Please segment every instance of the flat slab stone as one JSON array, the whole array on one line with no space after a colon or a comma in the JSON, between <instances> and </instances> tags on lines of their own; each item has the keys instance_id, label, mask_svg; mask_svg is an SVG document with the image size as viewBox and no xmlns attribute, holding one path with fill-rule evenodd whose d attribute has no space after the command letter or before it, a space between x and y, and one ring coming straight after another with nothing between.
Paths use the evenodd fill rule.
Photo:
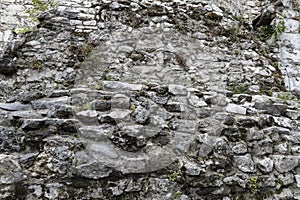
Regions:
<instances>
[{"instance_id":1,"label":"flat slab stone","mask_svg":"<svg viewBox=\"0 0 300 200\"><path fill-rule=\"evenodd\" d=\"M110 143L106 143L100 142L102 143L94 143L89 146L88 149L91 155L92 154L97 154L97 158L99 159L99 156L103 157L103 159L116 159L120 156L119 155L115 149L114 146L110 145Z\"/></svg>"},{"instance_id":2,"label":"flat slab stone","mask_svg":"<svg viewBox=\"0 0 300 200\"><path fill-rule=\"evenodd\" d=\"M168 89L169 93L170 93L174 95L187 95L187 88L185 86L179 85L171 84L168 86Z\"/></svg>"},{"instance_id":3,"label":"flat slab stone","mask_svg":"<svg viewBox=\"0 0 300 200\"><path fill-rule=\"evenodd\" d=\"M241 106L234 104L228 104L226 108L226 111L232 113L244 115L246 115L246 113L247 109Z\"/></svg>"},{"instance_id":4,"label":"flat slab stone","mask_svg":"<svg viewBox=\"0 0 300 200\"><path fill-rule=\"evenodd\" d=\"M133 84L125 82L113 81L103 81L103 87L105 90L114 91L138 91L142 89L143 85L139 84Z\"/></svg>"},{"instance_id":5,"label":"flat slab stone","mask_svg":"<svg viewBox=\"0 0 300 200\"><path fill-rule=\"evenodd\" d=\"M64 97L53 98L45 100L41 100L33 101L31 103L34 109L48 109L55 105L63 105L68 104L69 97L68 96L64 96Z\"/></svg>"},{"instance_id":6,"label":"flat slab stone","mask_svg":"<svg viewBox=\"0 0 300 200\"><path fill-rule=\"evenodd\" d=\"M0 109L2 109L10 111L20 111L29 110L31 109L31 105L22 104L18 102L14 102L16 103L0 103Z\"/></svg>"}]
</instances>

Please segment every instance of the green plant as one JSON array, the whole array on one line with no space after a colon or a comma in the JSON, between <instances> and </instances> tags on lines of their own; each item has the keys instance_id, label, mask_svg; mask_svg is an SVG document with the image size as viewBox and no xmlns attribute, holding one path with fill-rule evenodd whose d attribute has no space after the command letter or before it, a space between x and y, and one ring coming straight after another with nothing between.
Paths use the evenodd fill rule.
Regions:
<instances>
[{"instance_id":1,"label":"green plant","mask_svg":"<svg viewBox=\"0 0 300 200\"><path fill-rule=\"evenodd\" d=\"M182 173L179 171L174 171L170 174L169 175L169 180L172 181L176 181L177 177Z\"/></svg>"},{"instance_id":2,"label":"green plant","mask_svg":"<svg viewBox=\"0 0 300 200\"><path fill-rule=\"evenodd\" d=\"M52 8L57 7L57 3L53 0L48 0L44 2L43 2L40 0L32 0L32 8L26 11L29 15L28 19L29 18L31 22L39 22L38 18L37 18L39 14Z\"/></svg>"},{"instance_id":3,"label":"green plant","mask_svg":"<svg viewBox=\"0 0 300 200\"><path fill-rule=\"evenodd\" d=\"M24 26L20 27L15 29L15 33L19 35L20 34L24 34L30 32L31 32L31 28Z\"/></svg>"},{"instance_id":4,"label":"green plant","mask_svg":"<svg viewBox=\"0 0 300 200\"><path fill-rule=\"evenodd\" d=\"M259 30L259 39L261 40L265 40L271 37L274 32L274 30L272 26L270 25L266 25L259 27L258 32Z\"/></svg>"},{"instance_id":5,"label":"green plant","mask_svg":"<svg viewBox=\"0 0 300 200\"><path fill-rule=\"evenodd\" d=\"M292 100L293 99L293 95L289 92L282 92L278 93L278 96L277 97L283 100Z\"/></svg>"},{"instance_id":6,"label":"green plant","mask_svg":"<svg viewBox=\"0 0 300 200\"><path fill-rule=\"evenodd\" d=\"M277 39L279 35L285 31L286 29L285 22L284 24L284 19L282 16L281 18L277 24L276 26L268 25L266 25L259 27L258 32L259 30L259 38L264 41L265 40L272 38Z\"/></svg>"},{"instance_id":7,"label":"green plant","mask_svg":"<svg viewBox=\"0 0 300 200\"><path fill-rule=\"evenodd\" d=\"M230 89L234 94L249 93L249 86L248 86L245 84L238 83L238 80L235 80L230 87Z\"/></svg>"},{"instance_id":8,"label":"green plant","mask_svg":"<svg viewBox=\"0 0 300 200\"><path fill-rule=\"evenodd\" d=\"M57 4L54 0L48 0L44 1L38 0L31 0L32 6L32 7L26 10L27 15L28 14L26 22L25 21L26 25L21 27L16 28L15 31L18 34L22 34L33 31L32 30L32 28L35 24L39 23L38 16L41 13L56 7L58 6L58 2Z\"/></svg>"},{"instance_id":9,"label":"green plant","mask_svg":"<svg viewBox=\"0 0 300 200\"><path fill-rule=\"evenodd\" d=\"M177 191L175 195L175 199L179 199L182 195L183 193L179 191Z\"/></svg>"},{"instance_id":10,"label":"green plant","mask_svg":"<svg viewBox=\"0 0 300 200\"><path fill-rule=\"evenodd\" d=\"M30 67L34 69L41 69L42 68L42 64L43 64L41 60L40 60L35 57L34 57L30 59L29 62L28 61Z\"/></svg>"},{"instance_id":11,"label":"green plant","mask_svg":"<svg viewBox=\"0 0 300 200\"><path fill-rule=\"evenodd\" d=\"M274 30L274 35L276 39L281 33L283 33L286 29L286 27L283 19L282 17L276 26Z\"/></svg>"},{"instance_id":12,"label":"green plant","mask_svg":"<svg viewBox=\"0 0 300 200\"><path fill-rule=\"evenodd\" d=\"M252 189L257 189L257 177L253 176L250 176L250 185Z\"/></svg>"},{"instance_id":13,"label":"green plant","mask_svg":"<svg viewBox=\"0 0 300 200\"><path fill-rule=\"evenodd\" d=\"M83 57L85 57L89 55L90 53L94 48L93 46L85 43L80 47L80 52Z\"/></svg>"}]
</instances>

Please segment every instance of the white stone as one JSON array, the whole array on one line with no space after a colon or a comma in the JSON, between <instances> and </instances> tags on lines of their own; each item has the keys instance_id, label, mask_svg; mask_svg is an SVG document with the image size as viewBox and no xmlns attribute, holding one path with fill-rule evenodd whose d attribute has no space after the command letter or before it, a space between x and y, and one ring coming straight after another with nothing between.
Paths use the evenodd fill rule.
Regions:
<instances>
[{"instance_id":1,"label":"white stone","mask_svg":"<svg viewBox=\"0 0 300 200\"><path fill-rule=\"evenodd\" d=\"M83 25L88 26L96 26L97 22L94 20L90 20L92 21L85 21L84 20Z\"/></svg>"},{"instance_id":2,"label":"white stone","mask_svg":"<svg viewBox=\"0 0 300 200\"><path fill-rule=\"evenodd\" d=\"M232 113L240 114L242 115L246 115L246 113L247 109L241 106L234 104L228 104L226 108L226 111Z\"/></svg>"},{"instance_id":3,"label":"white stone","mask_svg":"<svg viewBox=\"0 0 300 200\"><path fill-rule=\"evenodd\" d=\"M300 175L295 175L296 183L297 183L297 187L300 188Z\"/></svg>"},{"instance_id":4,"label":"white stone","mask_svg":"<svg viewBox=\"0 0 300 200\"><path fill-rule=\"evenodd\" d=\"M78 20L70 20L70 24L71 26L76 25L77 26L78 25L82 25L82 21Z\"/></svg>"}]
</instances>

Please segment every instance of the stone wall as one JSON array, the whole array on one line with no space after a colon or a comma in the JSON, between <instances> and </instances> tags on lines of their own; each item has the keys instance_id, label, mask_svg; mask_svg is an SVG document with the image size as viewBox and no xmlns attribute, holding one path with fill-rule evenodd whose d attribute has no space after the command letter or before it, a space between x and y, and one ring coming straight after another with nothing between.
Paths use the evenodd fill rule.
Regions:
<instances>
[{"instance_id":1,"label":"stone wall","mask_svg":"<svg viewBox=\"0 0 300 200\"><path fill-rule=\"evenodd\" d=\"M57 8L40 14L38 27L31 32L18 36L9 31L10 38L1 41L4 51L0 64L0 171L0 199L192 199L300 199L300 148L299 100L289 92L285 92L284 77L275 62L290 63L290 49L297 51L296 46L288 45L285 39L289 33L285 33L276 41L286 44L279 48L259 39L251 23L272 3L265 1L128 1L124 0L82 1L60 1ZM285 10L292 14L286 18L293 18L296 11ZM10 27L17 25L20 21L14 20ZM0 10L8 15L14 13ZM292 25L286 32L294 29Z\"/></svg>"},{"instance_id":2,"label":"stone wall","mask_svg":"<svg viewBox=\"0 0 300 200\"><path fill-rule=\"evenodd\" d=\"M297 1L288 1L284 3L285 9L283 13L285 17L284 22L286 26L285 32L280 36L280 40L278 42L279 48L280 68L284 76L286 85L289 90L299 92L300 88L300 84L299 77L300 73L299 69L300 63L300 46L298 41L300 41L300 20L299 22L300 11L299 2L297 5Z\"/></svg>"}]
</instances>

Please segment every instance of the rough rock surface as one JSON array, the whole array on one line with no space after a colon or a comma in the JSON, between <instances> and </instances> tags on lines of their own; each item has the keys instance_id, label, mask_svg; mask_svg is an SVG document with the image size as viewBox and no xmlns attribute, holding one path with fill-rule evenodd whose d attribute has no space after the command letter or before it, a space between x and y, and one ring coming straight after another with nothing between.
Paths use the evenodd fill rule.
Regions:
<instances>
[{"instance_id":1,"label":"rough rock surface","mask_svg":"<svg viewBox=\"0 0 300 200\"><path fill-rule=\"evenodd\" d=\"M17 26L27 24L21 16L26 16L24 9L32 7L31 2L4 0L0 7L1 24L0 31L0 199L186 199L300 199L300 134L299 83L297 79L299 62L299 4L295 1L193 1L148 0L138 1L115 0L60 1L56 6L38 14L39 23L32 31L18 35L13 32ZM286 28L284 32L262 37L261 26L277 27L283 21Z\"/></svg>"}]
</instances>

